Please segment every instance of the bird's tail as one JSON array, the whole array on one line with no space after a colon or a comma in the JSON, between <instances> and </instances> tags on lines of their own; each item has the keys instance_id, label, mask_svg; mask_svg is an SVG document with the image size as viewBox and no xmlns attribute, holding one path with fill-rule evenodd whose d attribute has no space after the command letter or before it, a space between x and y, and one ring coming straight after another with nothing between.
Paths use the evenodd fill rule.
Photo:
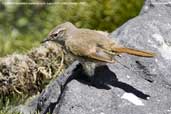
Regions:
<instances>
[{"instance_id":1,"label":"bird's tail","mask_svg":"<svg viewBox=\"0 0 171 114\"><path fill-rule=\"evenodd\" d=\"M115 47L111 49L113 50L112 51L116 53L127 53L127 54L139 56L144 57L154 57L155 55L155 53L143 51L129 48L120 47L118 48L119 47Z\"/></svg>"}]
</instances>

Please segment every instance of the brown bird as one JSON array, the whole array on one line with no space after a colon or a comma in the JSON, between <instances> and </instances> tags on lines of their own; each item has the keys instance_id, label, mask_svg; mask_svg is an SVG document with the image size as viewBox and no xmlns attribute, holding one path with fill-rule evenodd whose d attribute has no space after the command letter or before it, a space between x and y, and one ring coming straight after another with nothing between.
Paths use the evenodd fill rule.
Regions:
<instances>
[{"instance_id":1,"label":"brown bird","mask_svg":"<svg viewBox=\"0 0 171 114\"><path fill-rule=\"evenodd\" d=\"M47 38L43 41L41 42L52 41L56 42L62 45L65 50L69 53L77 60L79 60L82 65L84 70L87 75L92 76L94 75L94 70L97 65L105 63L113 63L117 62L113 59L113 57L122 53L125 53L137 56L144 57L154 57L155 54L153 53L139 50L128 48L118 46L116 42L104 35L97 32L98 31L87 29L82 29L78 28L71 23L69 22L65 22L67 23L61 24L59 25L52 30L49 34Z\"/></svg>"}]
</instances>

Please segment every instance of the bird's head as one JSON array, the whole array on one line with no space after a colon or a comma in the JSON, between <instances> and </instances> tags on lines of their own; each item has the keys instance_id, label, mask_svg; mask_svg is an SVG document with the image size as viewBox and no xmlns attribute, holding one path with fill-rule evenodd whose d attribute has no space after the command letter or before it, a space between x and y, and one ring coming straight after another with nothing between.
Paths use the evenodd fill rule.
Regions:
<instances>
[{"instance_id":1,"label":"bird's head","mask_svg":"<svg viewBox=\"0 0 171 114\"><path fill-rule=\"evenodd\" d=\"M69 22L65 22L65 23L59 25L52 30L48 35L48 37L43 40L42 43L49 41L54 41L60 43L64 43L67 37L67 35L65 34L69 33L76 28L73 24Z\"/></svg>"}]
</instances>

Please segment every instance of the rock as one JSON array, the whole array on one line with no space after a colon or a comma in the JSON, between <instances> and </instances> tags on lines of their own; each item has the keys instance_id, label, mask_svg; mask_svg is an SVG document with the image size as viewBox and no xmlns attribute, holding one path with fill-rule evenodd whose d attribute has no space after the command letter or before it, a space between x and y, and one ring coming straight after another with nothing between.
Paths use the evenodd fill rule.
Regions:
<instances>
[{"instance_id":1,"label":"rock","mask_svg":"<svg viewBox=\"0 0 171 114\"><path fill-rule=\"evenodd\" d=\"M68 66L70 67L66 69L65 73L59 76L58 78L48 85L46 89L44 89L44 90L41 94L38 99L37 108L41 113L52 112L55 106L58 105L60 99L62 95L64 88L65 90L65 85L71 80L73 79L77 72L73 72L77 69L78 72L77 65L80 63L77 61L75 61L72 65Z\"/></svg>"},{"instance_id":2,"label":"rock","mask_svg":"<svg viewBox=\"0 0 171 114\"><path fill-rule=\"evenodd\" d=\"M72 80L62 89L57 89L59 85L58 81L55 81L49 84L49 87L45 89L43 93L39 96L38 101L38 109L41 109L41 113L45 113L49 112L55 114L138 114L171 114L171 6L168 0L164 2L160 0L146 0L145 5L141 11L140 15L130 20L111 34L110 37L117 41L124 46L139 49L152 51L156 53L156 58L146 58L133 56L124 54L120 57L116 57L117 63L115 64L107 64L107 66L101 66L96 69L95 78L95 82L92 86L81 73L77 74L78 75L74 74L75 76L80 75L77 79ZM162 4L155 4L160 2Z\"/></svg>"},{"instance_id":3,"label":"rock","mask_svg":"<svg viewBox=\"0 0 171 114\"><path fill-rule=\"evenodd\" d=\"M114 112L117 108L118 104L120 104L121 100L120 100L119 96L117 96L116 92L111 92L114 90L108 90L110 91L98 89L94 87L86 85L84 85L81 83L75 80L72 81L72 82L67 85L67 89L64 94L63 98L61 101L62 106L58 107L59 110L54 111L54 114L75 114L113 114Z\"/></svg>"},{"instance_id":4,"label":"rock","mask_svg":"<svg viewBox=\"0 0 171 114\"><path fill-rule=\"evenodd\" d=\"M11 109L10 112L19 112L23 114L32 114L36 112L44 113L53 111L54 107L54 106L58 105L58 103L62 94L64 89L65 89L65 85L74 78L81 69L79 69L79 63L77 60L70 65L62 75L58 76L58 78L57 79L52 81L42 92L40 95L35 97L36 98L31 98L27 100L27 101L24 105L20 105L16 107ZM31 99L33 100L30 100Z\"/></svg>"},{"instance_id":5,"label":"rock","mask_svg":"<svg viewBox=\"0 0 171 114\"><path fill-rule=\"evenodd\" d=\"M159 6L160 7L162 5L170 6L171 4L170 0L144 0L144 5L142 9L140 14L146 13L147 12L152 9L154 8L152 7L158 7Z\"/></svg>"}]
</instances>

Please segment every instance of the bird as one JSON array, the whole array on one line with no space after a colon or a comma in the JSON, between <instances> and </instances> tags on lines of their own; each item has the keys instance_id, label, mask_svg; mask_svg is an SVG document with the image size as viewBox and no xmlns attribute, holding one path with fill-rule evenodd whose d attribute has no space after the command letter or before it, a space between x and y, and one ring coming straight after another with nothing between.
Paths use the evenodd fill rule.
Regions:
<instances>
[{"instance_id":1,"label":"bird","mask_svg":"<svg viewBox=\"0 0 171 114\"><path fill-rule=\"evenodd\" d=\"M100 33L95 30L88 29L84 28L78 28L70 22L66 22L64 23L59 25L54 28L42 42L43 43L50 41L60 44L67 53L71 54L74 59L74 60L78 60L81 64L86 75L90 76L90 77L94 75L95 71L95 68L100 65L103 65L107 63L111 63L112 64L117 62L114 58L114 57L123 53L125 53L131 55L142 57L146 57L151 58L155 56L155 53L130 48L121 46L115 41L107 36Z\"/></svg>"}]
</instances>

